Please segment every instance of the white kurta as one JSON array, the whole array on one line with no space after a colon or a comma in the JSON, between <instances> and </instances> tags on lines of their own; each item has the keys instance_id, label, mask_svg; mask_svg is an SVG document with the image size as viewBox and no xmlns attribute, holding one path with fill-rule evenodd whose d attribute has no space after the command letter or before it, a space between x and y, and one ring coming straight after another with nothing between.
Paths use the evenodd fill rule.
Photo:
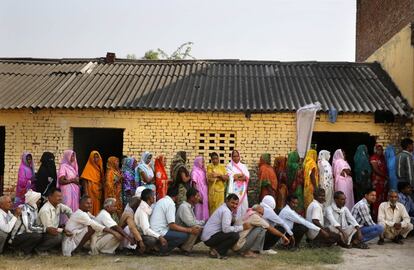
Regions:
<instances>
[{"instance_id":1,"label":"white kurta","mask_svg":"<svg viewBox=\"0 0 414 270\"><path fill-rule=\"evenodd\" d=\"M90 214L79 209L73 213L70 218L66 224L65 229L73 234L73 235L69 237L65 235L62 242L62 252L64 256L71 256L71 254L77 247L87 232L88 230L88 226L90 226L97 232L102 232L105 227L92 219L95 218ZM91 247L93 244L91 242Z\"/></svg>"},{"instance_id":2,"label":"white kurta","mask_svg":"<svg viewBox=\"0 0 414 270\"><path fill-rule=\"evenodd\" d=\"M98 231L92 236L94 245L91 245L92 255L96 255L100 253L107 254L114 254L116 250L120 244L120 242L114 235L102 231ZM118 225L113 219L109 213L104 209L102 209L97 216L95 220L99 223L107 228L110 228Z\"/></svg>"}]
</instances>

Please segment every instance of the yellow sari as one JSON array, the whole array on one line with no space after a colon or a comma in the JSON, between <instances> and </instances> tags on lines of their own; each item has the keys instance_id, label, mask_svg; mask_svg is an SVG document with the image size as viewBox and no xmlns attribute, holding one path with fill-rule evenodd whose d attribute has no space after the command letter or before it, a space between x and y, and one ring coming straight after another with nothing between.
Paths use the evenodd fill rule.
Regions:
<instances>
[{"instance_id":1,"label":"yellow sari","mask_svg":"<svg viewBox=\"0 0 414 270\"><path fill-rule=\"evenodd\" d=\"M222 175L226 175L227 174L225 166L220 164L216 165L216 166L211 163L212 164L208 164L207 169L208 187L208 191L209 211L210 215L224 202L225 192L225 182L222 180L218 178L212 177L211 174L214 173Z\"/></svg>"},{"instance_id":2,"label":"yellow sari","mask_svg":"<svg viewBox=\"0 0 414 270\"><path fill-rule=\"evenodd\" d=\"M317 162L316 164L317 158L317 151L312 149L307 152L307 153L304 164L304 202L305 212L309 205L313 200L313 194L314 190L319 184L319 180ZM314 171L316 186L313 185L311 178L311 174L313 170L315 170Z\"/></svg>"}]
</instances>

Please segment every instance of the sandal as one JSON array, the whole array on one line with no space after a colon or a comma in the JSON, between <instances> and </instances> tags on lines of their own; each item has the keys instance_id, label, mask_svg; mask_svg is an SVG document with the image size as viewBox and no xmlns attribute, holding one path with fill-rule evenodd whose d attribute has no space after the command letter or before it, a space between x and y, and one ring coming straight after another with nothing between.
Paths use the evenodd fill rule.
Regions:
<instances>
[{"instance_id":1,"label":"sandal","mask_svg":"<svg viewBox=\"0 0 414 270\"><path fill-rule=\"evenodd\" d=\"M220 259L222 258L218 252L214 249L210 249L209 253L209 257L211 258Z\"/></svg>"},{"instance_id":2,"label":"sandal","mask_svg":"<svg viewBox=\"0 0 414 270\"><path fill-rule=\"evenodd\" d=\"M354 248L363 249L369 249L369 246L366 244L362 242L357 243L359 244L352 244L353 249Z\"/></svg>"}]
</instances>

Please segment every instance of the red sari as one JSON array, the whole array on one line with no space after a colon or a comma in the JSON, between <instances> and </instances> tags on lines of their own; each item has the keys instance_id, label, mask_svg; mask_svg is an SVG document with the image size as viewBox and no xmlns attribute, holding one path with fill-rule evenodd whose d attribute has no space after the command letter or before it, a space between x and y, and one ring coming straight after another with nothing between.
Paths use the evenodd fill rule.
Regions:
<instances>
[{"instance_id":1,"label":"red sari","mask_svg":"<svg viewBox=\"0 0 414 270\"><path fill-rule=\"evenodd\" d=\"M155 180L156 188L156 195L157 201L165 197L167 193L169 181L167 174L165 169L164 162L165 157L161 155L161 156L157 157L155 161L155 172L156 182Z\"/></svg>"},{"instance_id":2,"label":"red sari","mask_svg":"<svg viewBox=\"0 0 414 270\"><path fill-rule=\"evenodd\" d=\"M372 185L376 192L376 200L374 204L373 205L373 214L375 219L377 218L379 205L387 199L386 192L387 194L386 185L386 178L383 176L376 174L374 170L372 172L371 179ZM387 168L385 159L384 155L380 156L376 154L375 154L371 156L370 161L372 163L376 163L379 170L383 175L387 175Z\"/></svg>"},{"instance_id":3,"label":"red sari","mask_svg":"<svg viewBox=\"0 0 414 270\"><path fill-rule=\"evenodd\" d=\"M276 198L276 210L280 210L284 207L286 203L286 199L288 195L287 180L287 158L285 157L280 156L275 159L274 163L274 167L278 181L277 193Z\"/></svg>"}]
</instances>

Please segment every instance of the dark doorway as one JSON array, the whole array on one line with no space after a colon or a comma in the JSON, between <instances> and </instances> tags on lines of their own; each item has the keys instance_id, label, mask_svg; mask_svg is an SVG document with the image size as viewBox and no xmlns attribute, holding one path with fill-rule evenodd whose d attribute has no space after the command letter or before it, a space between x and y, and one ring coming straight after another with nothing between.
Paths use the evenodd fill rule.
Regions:
<instances>
[{"instance_id":1,"label":"dark doorway","mask_svg":"<svg viewBox=\"0 0 414 270\"><path fill-rule=\"evenodd\" d=\"M91 151L96 150L101 154L104 164L104 169L106 166L106 162L109 156L116 156L121 160L123 153L123 129L97 128L73 128L73 136L74 150L76 154L79 167L79 174L81 174L85 165L86 165L89 155Z\"/></svg>"},{"instance_id":2,"label":"dark doorway","mask_svg":"<svg viewBox=\"0 0 414 270\"><path fill-rule=\"evenodd\" d=\"M346 154L346 158L351 167L354 168L354 164L353 159L356 149L359 145L363 144L367 145L369 153L371 156L376 141L375 137L370 135L369 133L351 132L314 132L312 138L312 144L316 144L317 149L318 153L321 150L327 150L331 152L331 160L335 151L340 148L344 150Z\"/></svg>"},{"instance_id":3,"label":"dark doorway","mask_svg":"<svg viewBox=\"0 0 414 270\"><path fill-rule=\"evenodd\" d=\"M4 182L4 178L5 160L5 127L3 126L4 127L0 127L0 195L3 195Z\"/></svg>"}]
</instances>

